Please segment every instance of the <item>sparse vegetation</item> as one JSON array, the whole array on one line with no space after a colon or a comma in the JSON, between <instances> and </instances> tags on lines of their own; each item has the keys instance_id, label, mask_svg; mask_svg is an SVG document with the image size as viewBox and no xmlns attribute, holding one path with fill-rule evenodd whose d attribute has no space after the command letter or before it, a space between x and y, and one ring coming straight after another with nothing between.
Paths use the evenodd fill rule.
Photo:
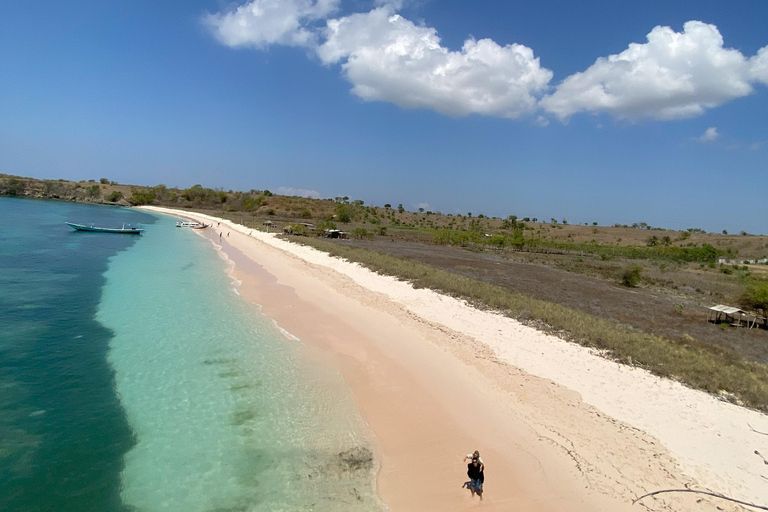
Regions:
<instances>
[{"instance_id":1,"label":"sparse vegetation","mask_svg":"<svg viewBox=\"0 0 768 512\"><path fill-rule=\"evenodd\" d=\"M155 196L154 192L150 191L146 191L134 190L128 200L130 204L135 206L152 204L155 200Z\"/></svg>"},{"instance_id":2,"label":"sparse vegetation","mask_svg":"<svg viewBox=\"0 0 768 512\"><path fill-rule=\"evenodd\" d=\"M634 265L627 269L623 272L621 282L624 286L632 288L636 287L640 283L642 271L642 267Z\"/></svg>"},{"instance_id":3,"label":"sparse vegetation","mask_svg":"<svg viewBox=\"0 0 768 512\"><path fill-rule=\"evenodd\" d=\"M674 340L638 331L556 304L536 299L487 283L418 263L363 249L342 245L319 239L307 238L300 242L348 260L358 262L377 272L398 277L408 281L418 288L426 287L468 300L480 307L489 307L500 310L512 317L543 322L547 329L583 345L606 351L605 355L619 361L644 367L656 375L675 378L692 387L716 393L722 390L733 394L747 405L768 412L768 369L762 365L741 360L724 351L690 337Z\"/></svg>"}]
</instances>

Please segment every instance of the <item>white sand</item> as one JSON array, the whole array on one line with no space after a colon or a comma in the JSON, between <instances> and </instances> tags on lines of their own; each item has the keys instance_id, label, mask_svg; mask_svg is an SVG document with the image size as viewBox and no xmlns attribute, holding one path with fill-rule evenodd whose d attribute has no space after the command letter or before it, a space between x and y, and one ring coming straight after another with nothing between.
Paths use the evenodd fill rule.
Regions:
<instances>
[{"instance_id":1,"label":"white sand","mask_svg":"<svg viewBox=\"0 0 768 512\"><path fill-rule=\"evenodd\" d=\"M360 287L387 298L430 327L449 331L486 345L493 353L492 357L524 372L553 382L578 394L583 402L615 421L617 430L640 429L637 437L647 444L654 445L654 438L673 456L687 477L675 481L691 483L695 488L705 489L759 504L768 504L768 469L756 450L768 457L768 437L752 431L749 426L768 433L768 416L721 401L708 394L692 390L672 381L656 377L645 371L608 361L590 350L533 329L502 315L476 309L459 300L424 289L415 289L408 284L390 277L378 275L356 264L344 261L308 247L292 244L269 234L205 215L151 207L155 211L221 223L229 230L242 233L307 263L312 267L328 269L347 277ZM540 421L539 429L549 430L554 441L571 447L571 456L586 475L591 458L582 458L580 450L611 456L614 465L621 466L620 459L632 457L632 453L610 443L600 445L577 425L566 424L571 416L561 412L540 413L526 409L533 421ZM631 480L633 472L627 471L623 477ZM563 414L563 424L557 425L559 414ZM526 404L530 408L536 409L537 404Z\"/></svg>"}]
</instances>

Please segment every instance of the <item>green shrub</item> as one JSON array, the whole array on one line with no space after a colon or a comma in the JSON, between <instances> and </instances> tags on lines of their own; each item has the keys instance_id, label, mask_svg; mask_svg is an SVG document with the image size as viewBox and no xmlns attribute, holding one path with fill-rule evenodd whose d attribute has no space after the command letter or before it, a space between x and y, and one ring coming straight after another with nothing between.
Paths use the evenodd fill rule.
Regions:
<instances>
[{"instance_id":1,"label":"green shrub","mask_svg":"<svg viewBox=\"0 0 768 512\"><path fill-rule=\"evenodd\" d=\"M106 200L110 202L116 202L123 198L123 193L117 190L113 190L107 197Z\"/></svg>"},{"instance_id":2,"label":"green shrub","mask_svg":"<svg viewBox=\"0 0 768 512\"><path fill-rule=\"evenodd\" d=\"M256 209L264 204L266 200L264 195L259 195L254 197L249 195L243 199L243 206L246 211L251 211Z\"/></svg>"},{"instance_id":3,"label":"green shrub","mask_svg":"<svg viewBox=\"0 0 768 512\"><path fill-rule=\"evenodd\" d=\"M639 283L641 279L642 267L634 265L630 267L624 271L622 275L621 282L624 286L629 287L636 287Z\"/></svg>"},{"instance_id":4,"label":"green shrub","mask_svg":"<svg viewBox=\"0 0 768 512\"><path fill-rule=\"evenodd\" d=\"M150 204L154 203L155 197L154 192L150 191L132 191L132 196L127 200L134 206Z\"/></svg>"},{"instance_id":5,"label":"green shrub","mask_svg":"<svg viewBox=\"0 0 768 512\"><path fill-rule=\"evenodd\" d=\"M741 298L741 303L744 308L754 310L761 310L764 315L768 314L768 282L764 281L758 281L750 284L747 287Z\"/></svg>"},{"instance_id":6,"label":"green shrub","mask_svg":"<svg viewBox=\"0 0 768 512\"><path fill-rule=\"evenodd\" d=\"M336 218L339 222L346 223L344 224L351 222L352 218L352 215L349 208L345 204L339 203L336 208Z\"/></svg>"},{"instance_id":7,"label":"green shrub","mask_svg":"<svg viewBox=\"0 0 768 512\"><path fill-rule=\"evenodd\" d=\"M357 228L353 230L353 235L357 238L362 239L364 238L369 239L373 237L373 233L369 232L367 229L363 228Z\"/></svg>"},{"instance_id":8,"label":"green shrub","mask_svg":"<svg viewBox=\"0 0 768 512\"><path fill-rule=\"evenodd\" d=\"M309 231L307 227L301 224L295 224L291 226L290 227L291 231L296 235L307 236L307 235Z\"/></svg>"}]
</instances>

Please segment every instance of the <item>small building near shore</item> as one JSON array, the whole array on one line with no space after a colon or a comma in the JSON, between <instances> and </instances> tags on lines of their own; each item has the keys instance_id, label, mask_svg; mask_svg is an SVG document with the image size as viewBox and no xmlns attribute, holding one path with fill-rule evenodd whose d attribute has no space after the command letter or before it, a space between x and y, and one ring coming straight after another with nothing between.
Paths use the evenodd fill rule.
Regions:
<instances>
[{"instance_id":1,"label":"small building near shore","mask_svg":"<svg viewBox=\"0 0 768 512\"><path fill-rule=\"evenodd\" d=\"M331 238L335 238L344 239L348 237L347 233L337 229L326 229L325 231L326 237Z\"/></svg>"},{"instance_id":2,"label":"small building near shore","mask_svg":"<svg viewBox=\"0 0 768 512\"><path fill-rule=\"evenodd\" d=\"M316 227L314 224L310 223L299 223L297 224L306 227L309 231L313 231L313 233L316 229Z\"/></svg>"},{"instance_id":3,"label":"small building near shore","mask_svg":"<svg viewBox=\"0 0 768 512\"><path fill-rule=\"evenodd\" d=\"M757 315L749 314L741 309L734 307L719 304L708 308L708 312L707 321L711 321L715 323L722 323L724 322L737 327L744 326L750 328L757 326L759 318Z\"/></svg>"}]
</instances>

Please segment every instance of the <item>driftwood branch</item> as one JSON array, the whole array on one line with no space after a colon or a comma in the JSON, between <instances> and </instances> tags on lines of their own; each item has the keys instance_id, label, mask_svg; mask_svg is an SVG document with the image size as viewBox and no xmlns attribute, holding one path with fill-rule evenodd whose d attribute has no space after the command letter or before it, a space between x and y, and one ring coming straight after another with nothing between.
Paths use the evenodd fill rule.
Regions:
<instances>
[{"instance_id":1,"label":"driftwood branch","mask_svg":"<svg viewBox=\"0 0 768 512\"><path fill-rule=\"evenodd\" d=\"M707 491L696 490L688 488L683 489L670 489L660 490L648 493L633 500L633 504L647 497L664 493L680 492L685 493L691 493L702 494L725 500L761 510L768 510L768 507L754 504L743 501L720 494Z\"/></svg>"},{"instance_id":2,"label":"driftwood branch","mask_svg":"<svg viewBox=\"0 0 768 512\"><path fill-rule=\"evenodd\" d=\"M747 424L752 431L762 435L768 435L768 433L762 432L757 430L748 423Z\"/></svg>"}]
</instances>

